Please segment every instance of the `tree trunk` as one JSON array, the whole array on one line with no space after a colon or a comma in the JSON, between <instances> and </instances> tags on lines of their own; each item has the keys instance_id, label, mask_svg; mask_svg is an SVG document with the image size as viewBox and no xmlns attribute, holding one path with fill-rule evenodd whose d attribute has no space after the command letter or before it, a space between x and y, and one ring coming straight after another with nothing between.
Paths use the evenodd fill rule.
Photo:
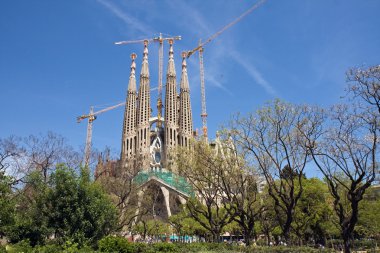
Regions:
<instances>
[{"instance_id":1,"label":"tree trunk","mask_svg":"<svg viewBox=\"0 0 380 253\"><path fill-rule=\"evenodd\" d=\"M244 231L244 238L246 246L249 246L251 243L251 231L247 230L249 231Z\"/></svg>"},{"instance_id":2,"label":"tree trunk","mask_svg":"<svg viewBox=\"0 0 380 253\"><path fill-rule=\"evenodd\" d=\"M298 238L298 244L300 247L304 245L303 244L302 236L299 235Z\"/></svg>"},{"instance_id":3,"label":"tree trunk","mask_svg":"<svg viewBox=\"0 0 380 253\"><path fill-rule=\"evenodd\" d=\"M350 247L351 249L351 238L349 236L345 235L343 235L343 239L344 243L343 247L344 253L349 253L351 252Z\"/></svg>"},{"instance_id":4,"label":"tree trunk","mask_svg":"<svg viewBox=\"0 0 380 253\"><path fill-rule=\"evenodd\" d=\"M213 231L211 233L211 241L214 242L218 242L217 239L217 232Z\"/></svg>"},{"instance_id":5,"label":"tree trunk","mask_svg":"<svg viewBox=\"0 0 380 253\"><path fill-rule=\"evenodd\" d=\"M290 226L285 226L283 232L284 239L288 246L291 245L290 240Z\"/></svg>"},{"instance_id":6,"label":"tree trunk","mask_svg":"<svg viewBox=\"0 0 380 253\"><path fill-rule=\"evenodd\" d=\"M362 196L362 195L358 197L358 196L352 196L351 199L351 209L352 209L350 217L347 217L343 222L343 228L342 235L344 242L344 253L350 253L352 235L356 224L358 220L359 210L358 211L359 205L359 201L361 200ZM365 192L361 193L364 194L364 193Z\"/></svg>"},{"instance_id":7,"label":"tree trunk","mask_svg":"<svg viewBox=\"0 0 380 253\"><path fill-rule=\"evenodd\" d=\"M270 246L271 240L269 231L268 233L266 233L267 242L267 246Z\"/></svg>"},{"instance_id":8,"label":"tree trunk","mask_svg":"<svg viewBox=\"0 0 380 253\"><path fill-rule=\"evenodd\" d=\"M249 246L251 244L253 236L254 228L254 223L252 224L247 226L243 226L243 234L246 246Z\"/></svg>"}]
</instances>

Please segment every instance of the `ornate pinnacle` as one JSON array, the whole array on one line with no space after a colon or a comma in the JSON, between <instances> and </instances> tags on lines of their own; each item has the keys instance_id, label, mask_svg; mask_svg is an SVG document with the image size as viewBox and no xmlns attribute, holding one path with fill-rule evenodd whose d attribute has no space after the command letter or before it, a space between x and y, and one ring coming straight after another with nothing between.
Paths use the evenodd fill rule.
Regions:
<instances>
[{"instance_id":1,"label":"ornate pinnacle","mask_svg":"<svg viewBox=\"0 0 380 253\"><path fill-rule=\"evenodd\" d=\"M167 75L173 77L175 77L176 73L175 72L174 60L173 41L174 43L173 39L169 39L169 46L170 44L169 53L169 59L167 71Z\"/></svg>"},{"instance_id":2,"label":"ornate pinnacle","mask_svg":"<svg viewBox=\"0 0 380 253\"><path fill-rule=\"evenodd\" d=\"M172 59L173 59L174 55L173 57L173 51L174 53L173 48L173 42L175 42L171 39L169 39L169 46L170 44L169 53L169 58Z\"/></svg>"},{"instance_id":3,"label":"ornate pinnacle","mask_svg":"<svg viewBox=\"0 0 380 253\"><path fill-rule=\"evenodd\" d=\"M136 60L137 56L135 53L132 53L131 56L132 61L131 66L131 75L135 75L135 71L136 67L135 58Z\"/></svg>"},{"instance_id":4,"label":"ornate pinnacle","mask_svg":"<svg viewBox=\"0 0 380 253\"><path fill-rule=\"evenodd\" d=\"M185 71L187 67L186 59L187 55L187 52L183 51L181 55L182 55L182 70L184 70Z\"/></svg>"},{"instance_id":5,"label":"ornate pinnacle","mask_svg":"<svg viewBox=\"0 0 380 253\"><path fill-rule=\"evenodd\" d=\"M143 60L147 60L148 58L148 46L147 48L148 44L148 40L144 40L144 47L143 56Z\"/></svg>"},{"instance_id":6,"label":"ornate pinnacle","mask_svg":"<svg viewBox=\"0 0 380 253\"><path fill-rule=\"evenodd\" d=\"M141 77L144 77L149 78L148 60L148 40L144 40L144 46L143 57L141 73Z\"/></svg>"}]
</instances>

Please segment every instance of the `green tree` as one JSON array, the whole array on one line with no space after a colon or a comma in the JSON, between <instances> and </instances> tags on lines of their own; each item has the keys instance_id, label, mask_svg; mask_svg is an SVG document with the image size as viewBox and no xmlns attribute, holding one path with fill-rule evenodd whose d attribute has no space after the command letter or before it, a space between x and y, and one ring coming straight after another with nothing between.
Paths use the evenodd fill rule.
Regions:
<instances>
[{"instance_id":1,"label":"green tree","mask_svg":"<svg viewBox=\"0 0 380 253\"><path fill-rule=\"evenodd\" d=\"M328 203L329 194L327 185L324 182L317 178L305 179L303 181L303 186L304 192L296 208L293 226L293 230L297 237L300 245L305 241L313 239L317 243L325 245L326 242L327 232L322 226L331 221L327 218L331 217L329 215L332 211Z\"/></svg>"},{"instance_id":2,"label":"green tree","mask_svg":"<svg viewBox=\"0 0 380 253\"><path fill-rule=\"evenodd\" d=\"M45 244L47 239L53 236L59 244L64 245L67 240L82 246L87 243L94 244L102 237L112 232L117 220L116 211L110 199L97 184L90 181L88 175L88 169L83 169L80 177L72 170L60 164L50 176L47 183L45 183L45 176L38 171L31 173L27 178L27 183L18 196L17 207L17 211L15 217L15 224L7 234L13 243L24 240L28 240L32 246Z\"/></svg>"},{"instance_id":3,"label":"green tree","mask_svg":"<svg viewBox=\"0 0 380 253\"><path fill-rule=\"evenodd\" d=\"M174 230L175 233L180 236L190 235L194 235L201 236L205 237L205 234L207 234L207 230L198 222L194 219L190 217L186 210L183 210L183 211L170 217L169 218L169 222L172 226Z\"/></svg>"},{"instance_id":4,"label":"green tree","mask_svg":"<svg viewBox=\"0 0 380 253\"><path fill-rule=\"evenodd\" d=\"M18 242L27 239L32 246L39 245L43 245L48 237L53 231L48 227L48 215L49 213L47 205L47 197L48 187L44 182L43 176L38 170L29 174L24 180L26 183L24 187L18 192L16 200L16 212L14 216L14 225L10 227L7 232L7 236L12 243Z\"/></svg>"},{"instance_id":5,"label":"green tree","mask_svg":"<svg viewBox=\"0 0 380 253\"><path fill-rule=\"evenodd\" d=\"M162 236L167 236L172 233L168 223L163 222L162 220L156 219L150 219L146 220L142 219L134 226L135 233L136 232L142 235L144 240L146 239L146 236L148 236L156 238L162 238Z\"/></svg>"},{"instance_id":6,"label":"green tree","mask_svg":"<svg viewBox=\"0 0 380 253\"><path fill-rule=\"evenodd\" d=\"M369 238L374 238L380 241L380 215L379 217L380 209L380 193L374 188L370 188L367 194L365 195L360 207L358 223L357 228L356 226L355 231L360 237Z\"/></svg>"},{"instance_id":7,"label":"green tree","mask_svg":"<svg viewBox=\"0 0 380 253\"><path fill-rule=\"evenodd\" d=\"M14 221L14 216L13 214L15 210L15 203L12 192L11 187L12 177L11 179L8 175L7 177L4 172L0 170L0 238L6 235L6 230L7 230L9 226L13 225Z\"/></svg>"},{"instance_id":8,"label":"green tree","mask_svg":"<svg viewBox=\"0 0 380 253\"><path fill-rule=\"evenodd\" d=\"M82 245L85 243L96 243L96 241L113 231L117 220L116 211L110 199L103 191L100 186L95 183L89 181L87 169L83 169L81 176L77 176L73 170L60 165L52 175L50 181L50 187L47 197L47 203L49 208L48 221L49 226L53 229L55 236L60 243L70 239Z\"/></svg>"},{"instance_id":9,"label":"green tree","mask_svg":"<svg viewBox=\"0 0 380 253\"><path fill-rule=\"evenodd\" d=\"M275 213L273 200L269 195L267 192L267 189L263 189L265 190L260 194L259 198L261 199L261 205L265 207L265 209L260 213L258 218L257 233L265 235L266 239L266 243L269 247L270 243L271 245L273 232L277 227L279 231L279 226L276 219L276 213Z\"/></svg>"}]
</instances>

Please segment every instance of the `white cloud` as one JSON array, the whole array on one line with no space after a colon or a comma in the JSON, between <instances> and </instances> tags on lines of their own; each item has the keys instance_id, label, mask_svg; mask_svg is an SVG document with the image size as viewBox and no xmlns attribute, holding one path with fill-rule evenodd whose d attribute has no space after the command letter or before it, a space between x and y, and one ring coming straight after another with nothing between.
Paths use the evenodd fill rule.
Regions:
<instances>
[{"instance_id":1,"label":"white cloud","mask_svg":"<svg viewBox=\"0 0 380 253\"><path fill-rule=\"evenodd\" d=\"M271 95L276 96L276 92L274 88L269 84L263 76L252 63L248 62L245 57L244 57L234 50L228 50L228 53L232 59L246 70L249 75L263 88Z\"/></svg>"},{"instance_id":2,"label":"white cloud","mask_svg":"<svg viewBox=\"0 0 380 253\"><path fill-rule=\"evenodd\" d=\"M126 24L130 26L130 28L138 31L144 35L149 35L150 37L153 33L151 28L129 14L109 1L105 0L97 0L97 2L101 4L118 18L125 22Z\"/></svg>"}]
</instances>

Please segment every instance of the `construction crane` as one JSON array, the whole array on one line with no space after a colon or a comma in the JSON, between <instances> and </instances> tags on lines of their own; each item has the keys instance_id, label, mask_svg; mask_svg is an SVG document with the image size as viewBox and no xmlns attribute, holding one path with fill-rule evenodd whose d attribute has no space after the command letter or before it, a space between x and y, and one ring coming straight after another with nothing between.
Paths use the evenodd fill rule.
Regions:
<instances>
[{"instance_id":1,"label":"construction crane","mask_svg":"<svg viewBox=\"0 0 380 253\"><path fill-rule=\"evenodd\" d=\"M93 121L97 118L97 115L119 107L125 105L125 101L121 103L105 108L96 112L94 112L94 107L92 106L91 105L89 114L83 115L77 117L77 123L79 123L83 120L87 118L88 120L87 129L86 140L85 153L85 157L84 161L86 166L90 165L89 164L90 156L91 152L92 140L92 125Z\"/></svg>"},{"instance_id":2,"label":"construction crane","mask_svg":"<svg viewBox=\"0 0 380 253\"><path fill-rule=\"evenodd\" d=\"M121 45L139 43L159 42L159 52L158 79L158 113L160 118L162 114L162 90L163 84L162 86L163 74L163 42L167 40L173 40L171 41L177 40L181 40L181 36L165 37L163 37L162 33L159 33L159 36L150 39L136 40L125 41L115 42L116 45Z\"/></svg>"},{"instance_id":3,"label":"construction crane","mask_svg":"<svg viewBox=\"0 0 380 253\"><path fill-rule=\"evenodd\" d=\"M201 89L201 105L202 113L201 111L202 125L203 135L206 140L208 135L207 122L206 98L205 91L204 69L203 56L204 46L209 43L223 33L223 32L237 23L242 19L249 14L254 10L261 6L267 0L260 0L243 13L233 21L225 26L202 43L200 39L198 46L191 50L186 52L188 59L192 55L197 51L199 55L200 73Z\"/></svg>"}]
</instances>

